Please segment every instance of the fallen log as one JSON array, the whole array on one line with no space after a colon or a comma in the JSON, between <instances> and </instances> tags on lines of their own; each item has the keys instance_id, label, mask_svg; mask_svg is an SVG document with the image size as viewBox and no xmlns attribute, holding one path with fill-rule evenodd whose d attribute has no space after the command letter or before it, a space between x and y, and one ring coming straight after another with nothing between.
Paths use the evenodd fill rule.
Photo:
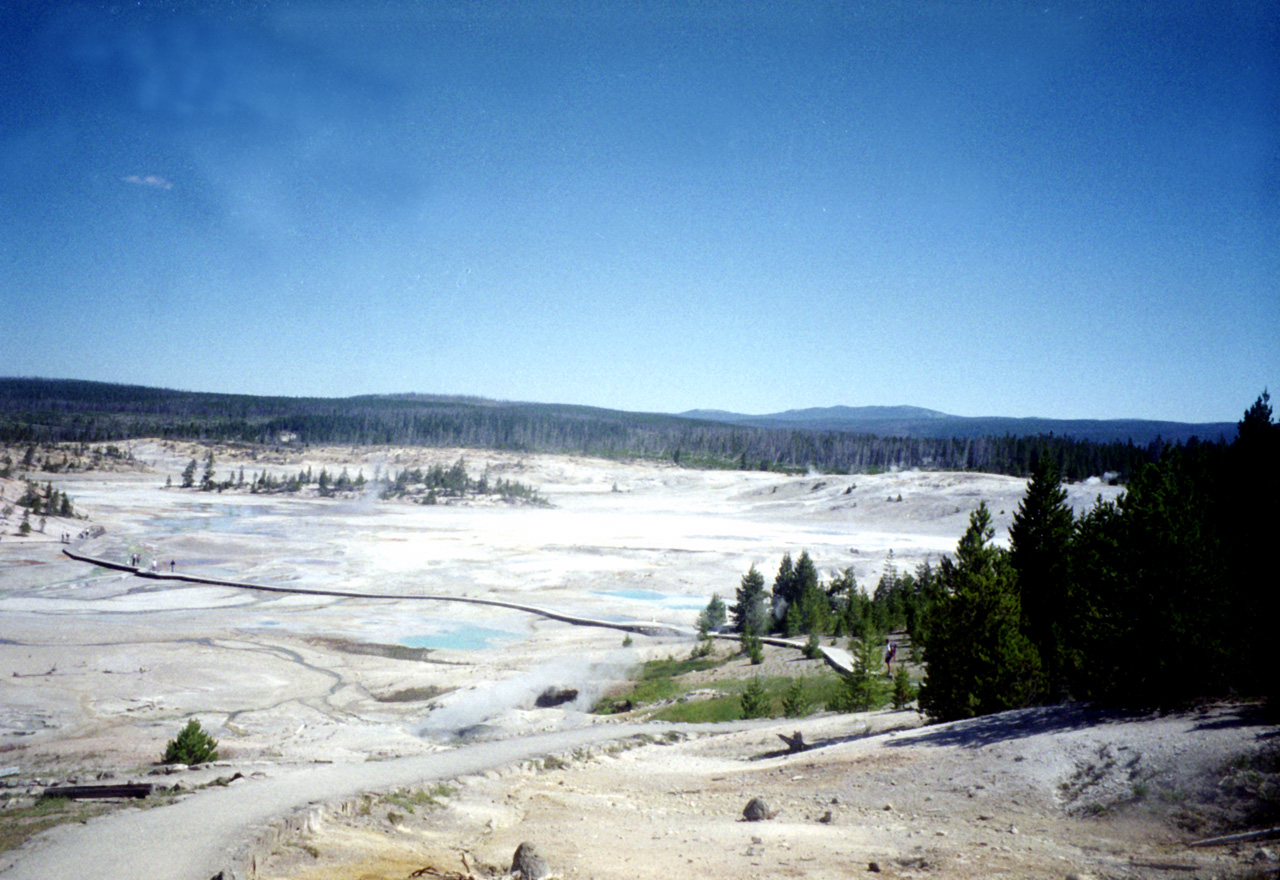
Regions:
<instances>
[{"instance_id":1,"label":"fallen log","mask_svg":"<svg viewBox=\"0 0 1280 880\"><path fill-rule=\"evenodd\" d=\"M1198 840L1188 844L1192 847L1211 846L1226 843L1265 839L1280 836L1280 826L1270 828Z\"/></svg>"},{"instance_id":2,"label":"fallen log","mask_svg":"<svg viewBox=\"0 0 1280 880\"><path fill-rule=\"evenodd\" d=\"M152 793L153 787L152 783L124 783L122 784L55 786L47 787L41 794L42 798L93 799L98 798L145 798Z\"/></svg>"}]
</instances>

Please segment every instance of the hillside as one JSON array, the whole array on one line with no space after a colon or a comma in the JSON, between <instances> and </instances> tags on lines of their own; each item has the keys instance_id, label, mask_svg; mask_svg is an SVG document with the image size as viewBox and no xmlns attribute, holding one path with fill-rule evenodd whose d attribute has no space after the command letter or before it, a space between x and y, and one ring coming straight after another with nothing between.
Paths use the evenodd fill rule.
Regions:
<instances>
[{"instance_id":1,"label":"hillside","mask_svg":"<svg viewBox=\"0 0 1280 880\"><path fill-rule=\"evenodd\" d=\"M903 468L970 470L1026 476L1037 456L1051 455L1069 480L1115 472L1123 478L1159 452L1159 443L1125 434L1124 424L964 419L914 407L836 408L754 417L705 410L681 415L630 412L574 405L495 401L469 397L418 394L370 395L346 398L296 398L193 392L73 380L0 378L0 444L111 442L145 437L303 447L327 444L358 446L399 445L578 454L670 461L692 467L851 473ZM1196 426L1172 426L1165 435L1146 423L1141 438L1194 436ZM1219 425L1211 436L1228 435L1234 426Z\"/></svg>"},{"instance_id":2,"label":"hillside","mask_svg":"<svg viewBox=\"0 0 1280 880\"><path fill-rule=\"evenodd\" d=\"M750 415L714 410L694 410L680 414L685 417L760 428L786 427L822 431L841 431L881 436L937 439L997 436L1031 437L1049 435L1099 443L1128 442L1144 446L1159 439L1167 443L1184 443L1194 438L1204 441L1230 440L1235 435L1236 423L1193 423L1132 419L1103 420L956 416L934 410L910 406L872 406L860 407L835 406L823 408L809 408L762 415Z\"/></svg>"}]
</instances>

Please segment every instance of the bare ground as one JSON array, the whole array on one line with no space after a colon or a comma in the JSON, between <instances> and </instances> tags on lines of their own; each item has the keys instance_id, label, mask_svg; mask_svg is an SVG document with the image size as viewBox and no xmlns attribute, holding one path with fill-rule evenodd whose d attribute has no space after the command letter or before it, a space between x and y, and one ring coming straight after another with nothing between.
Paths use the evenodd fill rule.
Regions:
<instances>
[{"instance_id":1,"label":"bare ground","mask_svg":"<svg viewBox=\"0 0 1280 880\"><path fill-rule=\"evenodd\" d=\"M808 550L824 575L851 565L864 588L872 588L891 551L900 569L951 551L976 503L985 499L1003 536L1025 483L989 475L913 473L844 477L689 471L664 465L466 452L468 466L533 485L555 505L548 510L479 504L430 508L358 497L339 499L206 493L163 488L202 447L139 442L133 463L112 459L95 470L37 476L68 492L89 520L47 522L45 533L19 539L15 513L0 524L0 751L9 806L21 806L42 782L146 778L165 743L189 717L197 717L222 743L224 766L176 774L187 790L242 771L249 792L256 773L425 755L460 746L458 735L500 739L600 722L582 711L644 657L687 652L689 644L641 639L624 649L616 632L580 629L523 615L415 602L412 594L446 592L527 601L581 613L689 623L713 591L728 599L749 564L771 573L783 551ZM902 876L1013 876L1202 877L1275 873L1268 844L1189 849L1188 841L1247 820L1244 814L1276 793L1259 755L1275 735L1243 706L1212 706L1188 715L1124 718L1070 706L918 730L915 713L840 715L671 734L656 727L656 743L607 746L459 780L437 807L378 787L366 797L307 807L254 849L258 877L404 877L427 865L446 871L504 869L520 840L535 841L555 871L570 877L844 875L869 870ZM121 559L135 553L191 571L267 583L404 593L403 601L256 596L218 587L169 586L73 564L59 555L58 535L105 527L80 549ZM305 466L364 470L454 462L462 451L378 450L354 458L339 449L257 454L219 447L218 466L289 474ZM535 694L551 685L580 687L582 699L566 708L534 709ZM766 823L738 821L749 797L762 796L778 814ZM785 756L777 734L799 728L819 749ZM1095 481L1070 488L1078 509L1117 491ZM0 874L21 874L21 851L0 862ZM0 486L11 502L21 486Z\"/></svg>"}]
</instances>

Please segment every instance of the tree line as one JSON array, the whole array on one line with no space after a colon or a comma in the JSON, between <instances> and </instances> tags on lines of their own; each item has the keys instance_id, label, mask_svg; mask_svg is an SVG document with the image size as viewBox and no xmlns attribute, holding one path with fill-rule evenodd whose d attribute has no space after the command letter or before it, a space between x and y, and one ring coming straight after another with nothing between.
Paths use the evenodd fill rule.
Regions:
<instances>
[{"instance_id":1,"label":"tree line","mask_svg":"<svg viewBox=\"0 0 1280 880\"><path fill-rule=\"evenodd\" d=\"M673 461L684 466L759 470L861 473L900 468L979 471L1027 476L1034 461L1051 457L1068 480L1111 474L1122 481L1161 453L1164 444L1100 443L1054 435L951 438L884 437L838 431L735 426L668 415L623 412L582 406L495 402L472 398L413 395L351 397L344 399L292 398L197 393L73 381L0 379L0 442L11 444L116 442L140 437L278 446L349 445L398 445L580 454Z\"/></svg>"},{"instance_id":2,"label":"tree line","mask_svg":"<svg viewBox=\"0 0 1280 880\"><path fill-rule=\"evenodd\" d=\"M181 474L180 488L222 492L228 490L247 491L253 494L294 494L314 488L319 498L338 497L364 492L370 484L381 500L406 499L429 505L437 504L442 499L482 496L495 496L505 502L550 506L536 489L520 482L501 478L491 479L488 469L478 478L470 478L464 459L460 458L448 468L438 464L426 469L407 468L382 475L380 467L370 482L360 469L353 478L346 467L336 474L331 474L323 466L317 475L310 466L286 476L278 476L268 471L252 472L247 479L244 467L229 471L223 479L215 479L215 458L211 449L206 453L201 470L195 458L190 459ZM166 481L166 488L171 487L171 479Z\"/></svg>"},{"instance_id":3,"label":"tree line","mask_svg":"<svg viewBox=\"0 0 1280 880\"><path fill-rule=\"evenodd\" d=\"M903 574L890 562L871 596L860 591L848 569L823 585L807 552L794 562L785 554L769 592L754 565L742 578L728 615L750 654L752 636L773 632L808 636L813 647L819 635L862 634L852 645L864 671L876 665L877 635L901 627L921 649L926 672L919 691L919 708L937 720L951 720L1066 699L1084 699L1129 706L1176 706L1204 697L1267 697L1276 712L1279 669L1272 641L1278 608L1269 543L1280 531L1280 431L1265 391L1241 418L1235 442L1170 446L1138 469L1117 501L1101 501L1078 518L1068 503L1059 465L1050 455L1039 458L1011 526L1009 549L995 544L991 514L983 503L974 511L953 556Z\"/></svg>"}]
</instances>

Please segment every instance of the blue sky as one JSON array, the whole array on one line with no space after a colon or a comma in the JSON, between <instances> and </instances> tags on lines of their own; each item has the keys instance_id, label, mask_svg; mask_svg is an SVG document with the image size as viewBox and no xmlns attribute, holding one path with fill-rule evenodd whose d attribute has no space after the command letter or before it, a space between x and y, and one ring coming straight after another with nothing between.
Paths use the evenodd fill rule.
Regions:
<instances>
[{"instance_id":1,"label":"blue sky","mask_svg":"<svg viewBox=\"0 0 1280 880\"><path fill-rule=\"evenodd\" d=\"M0 375L73 377L197 390L325 396L416 391L672 412L703 407L758 413L810 406L916 404L963 415L1235 420L1265 386L1280 393L1280 7L1274 2L1075 2L689 3L145 2L7 5L0 15Z\"/></svg>"}]
</instances>

